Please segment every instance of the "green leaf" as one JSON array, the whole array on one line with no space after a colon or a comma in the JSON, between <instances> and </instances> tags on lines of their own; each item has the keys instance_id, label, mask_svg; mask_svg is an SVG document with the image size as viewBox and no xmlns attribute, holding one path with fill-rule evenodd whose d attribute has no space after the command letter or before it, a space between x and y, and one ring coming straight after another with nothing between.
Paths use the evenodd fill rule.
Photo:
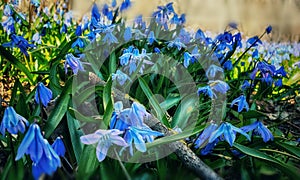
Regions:
<instances>
[{"instance_id":1,"label":"green leaf","mask_svg":"<svg viewBox=\"0 0 300 180\"><path fill-rule=\"evenodd\" d=\"M65 57L68 52L71 48L73 43L74 43L76 39L73 33L73 36L72 36L70 41L68 43L66 38L62 43L61 43L57 49L60 50L57 52L59 52L57 56L51 60L51 63L55 63L61 61L59 60L65 59Z\"/></svg>"},{"instance_id":2,"label":"green leaf","mask_svg":"<svg viewBox=\"0 0 300 180\"><path fill-rule=\"evenodd\" d=\"M83 151L80 157L80 161L79 161L77 178L75 179L89 179L89 178L95 171L98 168L99 164L99 163L96 156L96 150L94 146L90 145L85 145L83 149Z\"/></svg>"},{"instance_id":3,"label":"green leaf","mask_svg":"<svg viewBox=\"0 0 300 180\"><path fill-rule=\"evenodd\" d=\"M70 106L68 110L70 110L68 111L72 113L73 117L80 121L85 122L92 123L96 123L100 121L93 118L94 117L85 116L75 109L71 107Z\"/></svg>"},{"instance_id":4,"label":"green leaf","mask_svg":"<svg viewBox=\"0 0 300 180\"><path fill-rule=\"evenodd\" d=\"M116 68L117 64L116 58L117 60L115 53L116 52L114 52L110 54L109 61L109 73L111 74L116 72L117 66Z\"/></svg>"},{"instance_id":5,"label":"green leaf","mask_svg":"<svg viewBox=\"0 0 300 180\"><path fill-rule=\"evenodd\" d=\"M270 163L286 173L291 179L294 179L299 176L299 169L298 169L295 167L288 164L283 163L275 158L259 151L255 149L244 146L240 144L234 143L233 146L245 154L261 160L266 161Z\"/></svg>"},{"instance_id":6,"label":"green leaf","mask_svg":"<svg viewBox=\"0 0 300 180\"><path fill-rule=\"evenodd\" d=\"M54 98L55 97L61 93L61 87L59 82L59 78L57 76L58 72L57 74L57 67L59 64L59 62L57 62L53 64L50 68L50 74L49 79L50 81L49 86L51 89L53 93Z\"/></svg>"},{"instance_id":7,"label":"green leaf","mask_svg":"<svg viewBox=\"0 0 300 180\"><path fill-rule=\"evenodd\" d=\"M103 104L104 110L103 121L106 126L108 126L110 122L113 111L114 111L113 102L111 95L112 80L110 76L104 88L103 93Z\"/></svg>"},{"instance_id":8,"label":"green leaf","mask_svg":"<svg viewBox=\"0 0 300 180\"><path fill-rule=\"evenodd\" d=\"M175 126L181 127L185 127L188 120L192 114L192 113L195 109L196 106L194 105L197 103L198 99L193 98L194 96L195 95L190 95L186 97L183 97L182 101L181 99L181 103L177 109L172 120L172 127L177 127Z\"/></svg>"},{"instance_id":9,"label":"green leaf","mask_svg":"<svg viewBox=\"0 0 300 180\"><path fill-rule=\"evenodd\" d=\"M138 79L140 86L147 97L151 105L155 112L157 117L162 123L168 127L170 127L170 125L165 115L163 110L160 106L159 103L153 94L149 87L145 81L142 77L138 78Z\"/></svg>"},{"instance_id":10,"label":"green leaf","mask_svg":"<svg viewBox=\"0 0 300 180\"><path fill-rule=\"evenodd\" d=\"M282 142L275 142L276 144L282 147L288 151L299 157L300 157L300 147L289 145L291 144L287 144Z\"/></svg>"},{"instance_id":11,"label":"green leaf","mask_svg":"<svg viewBox=\"0 0 300 180\"><path fill-rule=\"evenodd\" d=\"M60 96L57 101L57 103L55 107L52 111L48 118L47 123L45 127L45 137L48 139L54 130L58 125L64 116L67 110L68 110L68 106L70 98L70 96L72 88L72 78L68 80Z\"/></svg>"},{"instance_id":12,"label":"green leaf","mask_svg":"<svg viewBox=\"0 0 300 180\"><path fill-rule=\"evenodd\" d=\"M266 114L263 113L259 111L255 110L250 110L247 112L242 113L243 117L243 119L258 118L262 117L266 117Z\"/></svg>"},{"instance_id":13,"label":"green leaf","mask_svg":"<svg viewBox=\"0 0 300 180\"><path fill-rule=\"evenodd\" d=\"M6 59L12 64L20 70L26 75L29 80L31 84L34 84L33 77L31 73L17 58L10 53L11 52L7 50L2 46L0 46L0 55Z\"/></svg>"},{"instance_id":14,"label":"green leaf","mask_svg":"<svg viewBox=\"0 0 300 180\"><path fill-rule=\"evenodd\" d=\"M161 108L165 110L166 111L170 109L172 107L178 104L181 98L178 96L176 97L167 97L167 99L161 103L160 104Z\"/></svg>"},{"instance_id":15,"label":"green leaf","mask_svg":"<svg viewBox=\"0 0 300 180\"><path fill-rule=\"evenodd\" d=\"M164 137L157 139L153 142L151 143L147 143L147 148L151 148L160 145L173 142L184 139L191 136L196 134L200 132L204 129L205 125L203 125L187 130L185 130L181 133L176 134Z\"/></svg>"},{"instance_id":16,"label":"green leaf","mask_svg":"<svg viewBox=\"0 0 300 180\"><path fill-rule=\"evenodd\" d=\"M80 136L82 136L84 134L82 130L79 130L80 126L79 122L71 116L69 112L67 112L67 119L68 127L70 135L72 145L75 156L77 162L79 162L83 147L82 143L80 141Z\"/></svg>"}]
</instances>

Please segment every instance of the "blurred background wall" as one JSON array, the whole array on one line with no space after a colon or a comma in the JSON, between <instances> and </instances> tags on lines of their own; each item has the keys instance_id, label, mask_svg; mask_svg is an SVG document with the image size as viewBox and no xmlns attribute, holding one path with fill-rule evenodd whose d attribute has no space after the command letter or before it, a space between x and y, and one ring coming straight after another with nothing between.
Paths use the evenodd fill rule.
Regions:
<instances>
[{"instance_id":1,"label":"blurred background wall","mask_svg":"<svg viewBox=\"0 0 300 180\"><path fill-rule=\"evenodd\" d=\"M273 25L272 41L300 41L300 0L132 0L132 7L122 15L125 16L130 20L141 14L145 17L150 17L152 13L158 5L164 5L170 2L174 2L174 7L179 14L184 13L186 14L187 23L186 26L193 29L200 28L203 30L209 30L217 33L223 31L226 26L229 22L237 22L241 31L247 36L260 35L268 25ZM94 1L100 6L106 3L111 3L111 0L64 0L72 10L74 15L78 18L85 14L89 15L91 7ZM50 3L58 0L41 0L42 4L43 2ZM123 0L117 0L118 4ZM22 0L26 2L30 0Z\"/></svg>"},{"instance_id":2,"label":"blurred background wall","mask_svg":"<svg viewBox=\"0 0 300 180\"><path fill-rule=\"evenodd\" d=\"M261 34L269 24L273 26L272 41L284 41L288 40L293 41L300 41L300 0L132 0L132 7L123 15L126 15L128 19L132 19L136 16L140 14L146 17L151 15L158 5L163 5L173 1L177 12L180 13L186 13L187 27L196 28L200 27L201 29L216 32L221 32L229 22L236 22L245 35L251 36ZM83 14L89 13L93 0L73 0L70 5L75 15L80 16ZM102 4L105 2L112 2L110 1L96 0L95 3Z\"/></svg>"}]
</instances>

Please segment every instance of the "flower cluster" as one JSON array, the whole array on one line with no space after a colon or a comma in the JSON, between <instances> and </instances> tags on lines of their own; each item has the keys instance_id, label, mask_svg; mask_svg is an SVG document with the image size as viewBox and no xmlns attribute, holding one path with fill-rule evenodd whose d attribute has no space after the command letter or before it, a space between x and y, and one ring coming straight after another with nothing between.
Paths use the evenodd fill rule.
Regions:
<instances>
[{"instance_id":1,"label":"flower cluster","mask_svg":"<svg viewBox=\"0 0 300 180\"><path fill-rule=\"evenodd\" d=\"M153 142L155 137L159 136L163 136L163 134L159 132L151 130L143 121L150 117L150 115L142 105L136 102L134 102L130 108L123 109L123 105L121 101L115 103L114 107L115 111L112 116L110 123L110 130L104 130L100 129L92 134L85 135L80 138L82 143L87 145L94 144L98 143L96 153L97 157L100 162L104 160L107 154L109 148L114 144L124 147L120 150L120 155L127 148L129 148L129 153L133 156L133 143L136 149L141 152L146 152L146 142Z\"/></svg>"},{"instance_id":2,"label":"flower cluster","mask_svg":"<svg viewBox=\"0 0 300 180\"><path fill-rule=\"evenodd\" d=\"M3 118L0 127L0 131L4 137L7 131L8 133L16 135L19 132L24 133L27 127L29 126L29 128L19 146L17 154L15 158L16 161L21 159L25 154L29 155L32 161L32 173L34 178L37 179L43 174L51 175L55 172L57 168L61 167L61 162L59 156L64 156L66 150L62 140L59 136L50 147L50 145L48 142L43 136L39 126L35 123L29 124L28 120L22 116L16 113L13 107L9 106L5 110ZM35 99L38 104L42 103L46 107L51 99L52 97L52 91L46 87L40 82L37 86L35 97Z\"/></svg>"}]
</instances>

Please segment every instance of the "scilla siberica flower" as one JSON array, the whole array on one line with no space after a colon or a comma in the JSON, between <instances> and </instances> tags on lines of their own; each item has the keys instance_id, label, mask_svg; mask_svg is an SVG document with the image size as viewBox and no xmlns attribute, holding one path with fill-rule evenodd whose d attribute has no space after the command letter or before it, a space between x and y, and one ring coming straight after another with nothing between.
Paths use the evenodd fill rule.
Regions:
<instances>
[{"instance_id":1,"label":"scilla siberica flower","mask_svg":"<svg viewBox=\"0 0 300 180\"><path fill-rule=\"evenodd\" d=\"M252 124L242 127L241 130L245 131L243 132L248 132L253 130L254 134L256 134L260 135L263 139L264 142L266 142L270 140L273 140L274 138L272 134L268 128L261 122L259 121L257 121Z\"/></svg>"},{"instance_id":2,"label":"scilla siberica flower","mask_svg":"<svg viewBox=\"0 0 300 180\"><path fill-rule=\"evenodd\" d=\"M236 134L237 132L243 135L250 141L250 138L248 134L247 134L242 130L230 124L230 123L225 122L221 124L218 129L214 131L211 135L209 139L209 143L211 143L217 139L217 138L222 137L220 138L224 137L227 142L232 146L236 138Z\"/></svg>"},{"instance_id":3,"label":"scilla siberica flower","mask_svg":"<svg viewBox=\"0 0 300 180\"><path fill-rule=\"evenodd\" d=\"M211 81L207 82L209 83L209 85L213 91L214 92L218 92L224 94L230 89L229 85L225 82L220 80L214 80L216 81Z\"/></svg>"},{"instance_id":4,"label":"scilla siberica flower","mask_svg":"<svg viewBox=\"0 0 300 180\"><path fill-rule=\"evenodd\" d=\"M189 63L193 63L196 62L198 58L200 58L201 55L198 53L198 49L196 46L192 51L191 55L189 52L185 52L184 55L184 63L183 63L186 68L191 64Z\"/></svg>"},{"instance_id":5,"label":"scilla siberica flower","mask_svg":"<svg viewBox=\"0 0 300 180\"><path fill-rule=\"evenodd\" d=\"M218 72L222 73L224 72L223 68L220 67L216 65L212 64L213 65L210 65L206 72L206 74L207 78L212 79L214 79Z\"/></svg>"},{"instance_id":6,"label":"scilla siberica flower","mask_svg":"<svg viewBox=\"0 0 300 180\"><path fill-rule=\"evenodd\" d=\"M126 129L124 137L125 141L128 143L129 147L130 154L133 155L133 149L132 144L133 142L135 146L138 151L142 152L146 152L146 143L144 142L153 142L154 139L153 136L163 136L163 134L159 132L151 130L151 129L146 126L143 128L137 128L133 126L131 126Z\"/></svg>"},{"instance_id":7,"label":"scilla siberica flower","mask_svg":"<svg viewBox=\"0 0 300 180\"><path fill-rule=\"evenodd\" d=\"M58 136L52 145L51 145L54 150L57 154L58 155L62 157L65 155L66 150L63 142L61 138L59 137Z\"/></svg>"},{"instance_id":8,"label":"scilla siberica flower","mask_svg":"<svg viewBox=\"0 0 300 180\"><path fill-rule=\"evenodd\" d=\"M206 86L198 88L198 92L197 90L198 95L203 94L204 94L210 97L211 98L215 97L216 98L217 98L216 94L211 90L210 86Z\"/></svg>"},{"instance_id":9,"label":"scilla siberica flower","mask_svg":"<svg viewBox=\"0 0 300 180\"><path fill-rule=\"evenodd\" d=\"M66 60L64 66L66 75L67 73L67 67L69 66L72 70L75 75L77 74L80 69L80 71L84 71L84 69L81 60L80 62L80 58L78 58L74 57L74 55L70 53L66 55Z\"/></svg>"},{"instance_id":10,"label":"scilla siberica flower","mask_svg":"<svg viewBox=\"0 0 300 180\"><path fill-rule=\"evenodd\" d=\"M114 72L112 75L112 80L116 80L121 86L124 85L127 80L131 81L128 75L124 73L120 70L117 70L115 74Z\"/></svg>"},{"instance_id":11,"label":"scilla siberica flower","mask_svg":"<svg viewBox=\"0 0 300 180\"><path fill-rule=\"evenodd\" d=\"M35 47L34 46L33 44L29 44L27 40L24 37L15 35L16 34L13 34L10 36L11 42L5 43L1 45L4 47L18 47L22 53L24 53L27 57L28 55L27 49L31 47Z\"/></svg>"},{"instance_id":12,"label":"scilla siberica flower","mask_svg":"<svg viewBox=\"0 0 300 180\"><path fill-rule=\"evenodd\" d=\"M168 26L167 23L169 19L169 16L172 14L177 14L174 12L173 3L172 1L171 3L169 3L165 6L158 6L158 10L155 12L154 12L152 16L155 18L157 23L163 26L165 30L168 30Z\"/></svg>"},{"instance_id":13,"label":"scilla siberica flower","mask_svg":"<svg viewBox=\"0 0 300 180\"><path fill-rule=\"evenodd\" d=\"M233 106L233 105L237 103L238 105L238 112L240 112L245 108L247 112L249 110L249 106L246 100L246 97L243 95L242 95L232 101L231 106L232 108Z\"/></svg>"},{"instance_id":14,"label":"scilla siberica flower","mask_svg":"<svg viewBox=\"0 0 300 180\"><path fill-rule=\"evenodd\" d=\"M85 144L89 145L98 143L97 146L96 151L96 155L99 161L100 162L104 160L107 154L109 148L114 144L121 146L126 146L128 145L125 141L120 135L124 132L117 129L112 129L110 130L97 130L95 133L86 135L80 137L81 142L84 144Z\"/></svg>"},{"instance_id":15,"label":"scilla siberica flower","mask_svg":"<svg viewBox=\"0 0 300 180\"><path fill-rule=\"evenodd\" d=\"M115 111L111 119L110 126L111 129L115 128L125 132L124 134L124 138L126 142L129 146L129 151L132 156L133 154L133 148L132 144L134 144L137 150L141 152L145 152L146 150L146 142L153 142L154 140L154 136L163 136L163 133L151 130L144 122L144 120L150 116L150 115L146 110L144 106L136 102L134 102L130 108L123 109L123 105L121 101L119 101L115 103L114 107ZM128 147L123 147L120 153L122 155L122 151L126 149Z\"/></svg>"},{"instance_id":16,"label":"scilla siberica flower","mask_svg":"<svg viewBox=\"0 0 300 180\"><path fill-rule=\"evenodd\" d=\"M38 179L41 175L45 173L49 175L50 175L54 172L55 172L58 167L61 167L61 162L59 157L57 154L50 145L47 140L42 137L41 131L38 125L34 123L30 125L29 129L21 143L18 149L17 154L15 159L16 161L22 158L25 154L29 155L33 163L32 166L32 172L35 179Z\"/></svg>"},{"instance_id":17,"label":"scilla siberica flower","mask_svg":"<svg viewBox=\"0 0 300 180\"><path fill-rule=\"evenodd\" d=\"M218 126L216 124L212 123L210 125L206 127L199 137L196 139L195 144L195 148L199 148L203 143L209 139L212 134L217 128Z\"/></svg>"},{"instance_id":18,"label":"scilla siberica flower","mask_svg":"<svg viewBox=\"0 0 300 180\"><path fill-rule=\"evenodd\" d=\"M41 82L39 83L38 84L36 90L35 96L35 100L39 105L40 103L40 102L46 107L48 103L49 103L52 98L52 91L48 88Z\"/></svg>"},{"instance_id":19,"label":"scilla siberica flower","mask_svg":"<svg viewBox=\"0 0 300 180\"><path fill-rule=\"evenodd\" d=\"M28 121L23 117L15 112L14 108L9 106L5 109L4 114L0 127L0 131L4 137L5 135L5 130L12 134L17 134L19 130L22 133L26 132L25 131L25 127L29 125Z\"/></svg>"},{"instance_id":20,"label":"scilla siberica flower","mask_svg":"<svg viewBox=\"0 0 300 180\"><path fill-rule=\"evenodd\" d=\"M121 5L120 10L122 12L127 9L131 6L131 4L130 0L124 0Z\"/></svg>"}]
</instances>

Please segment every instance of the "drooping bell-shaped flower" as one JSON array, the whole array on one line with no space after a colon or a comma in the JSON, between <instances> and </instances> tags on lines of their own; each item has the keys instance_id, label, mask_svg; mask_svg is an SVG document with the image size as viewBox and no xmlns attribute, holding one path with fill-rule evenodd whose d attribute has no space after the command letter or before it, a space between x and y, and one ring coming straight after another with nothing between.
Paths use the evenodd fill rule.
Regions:
<instances>
[{"instance_id":1,"label":"drooping bell-shaped flower","mask_svg":"<svg viewBox=\"0 0 300 180\"><path fill-rule=\"evenodd\" d=\"M127 129L126 129L124 137L125 141L128 143L129 147L130 154L133 155L133 149L132 144L133 142L135 146L138 151L142 152L146 152L147 148L145 143L148 142L153 142L154 139L153 136L163 136L163 133L162 133L155 131L154 131L147 127L141 128L137 128L133 126L132 126Z\"/></svg>"},{"instance_id":2,"label":"drooping bell-shaped flower","mask_svg":"<svg viewBox=\"0 0 300 180\"><path fill-rule=\"evenodd\" d=\"M35 96L35 100L38 104L42 103L44 107L46 107L48 103L49 103L52 98L52 91L48 88L41 82L39 83L38 84L36 90Z\"/></svg>"},{"instance_id":3,"label":"drooping bell-shaped flower","mask_svg":"<svg viewBox=\"0 0 300 180\"><path fill-rule=\"evenodd\" d=\"M215 80L217 81L210 81L208 82L210 86L213 91L214 92L218 92L224 94L230 89L229 85L225 82L220 80Z\"/></svg>"},{"instance_id":4,"label":"drooping bell-shaped flower","mask_svg":"<svg viewBox=\"0 0 300 180\"><path fill-rule=\"evenodd\" d=\"M206 69L206 74L207 78L212 79L214 79L217 74L218 73L222 73L224 72L223 68L220 67L216 65L212 64L212 66L211 64L207 70Z\"/></svg>"},{"instance_id":5,"label":"drooping bell-shaped flower","mask_svg":"<svg viewBox=\"0 0 300 180\"><path fill-rule=\"evenodd\" d=\"M20 130L21 134L25 132L25 127L29 125L28 121L23 117L15 112L14 108L9 106L5 109L4 114L0 127L0 131L3 136L5 136L5 133L6 129L9 133L13 134L17 134Z\"/></svg>"},{"instance_id":6,"label":"drooping bell-shaped flower","mask_svg":"<svg viewBox=\"0 0 300 180\"><path fill-rule=\"evenodd\" d=\"M250 141L250 138L248 134L247 134L242 130L230 124L230 123L225 122L221 124L218 129L214 131L212 135L211 135L209 139L209 143L211 143L216 140L216 139L220 137L224 137L227 142L232 146L236 138L236 134L237 132L243 135Z\"/></svg>"},{"instance_id":7,"label":"drooping bell-shaped flower","mask_svg":"<svg viewBox=\"0 0 300 180\"><path fill-rule=\"evenodd\" d=\"M206 86L202 87L199 87L197 93L199 94L197 95L204 94L210 97L211 98L217 98L216 94L211 90L210 86Z\"/></svg>"},{"instance_id":8,"label":"drooping bell-shaped flower","mask_svg":"<svg viewBox=\"0 0 300 180\"><path fill-rule=\"evenodd\" d=\"M233 105L237 103L238 105L238 112L240 112L245 108L247 112L249 110L249 106L246 100L246 97L243 95L242 95L232 101L231 106L232 108L233 106Z\"/></svg>"},{"instance_id":9,"label":"drooping bell-shaped flower","mask_svg":"<svg viewBox=\"0 0 300 180\"><path fill-rule=\"evenodd\" d=\"M206 127L199 137L196 139L195 144L195 148L199 148L203 143L209 139L212 134L217 128L218 126L216 124L212 123L210 125Z\"/></svg>"},{"instance_id":10,"label":"drooping bell-shaped flower","mask_svg":"<svg viewBox=\"0 0 300 180\"><path fill-rule=\"evenodd\" d=\"M18 149L17 154L15 159L16 161L22 158L25 154L29 155L33 163L32 166L32 172L35 179L38 179L43 173L50 175L54 172L55 172L57 168L61 166L61 162L59 157L57 154L50 145L47 140L42 137L41 131L38 125L34 123L32 124L31 124L28 131L27 132Z\"/></svg>"},{"instance_id":11,"label":"drooping bell-shaped flower","mask_svg":"<svg viewBox=\"0 0 300 180\"><path fill-rule=\"evenodd\" d=\"M74 55L70 53L71 54L67 54L66 56L66 60L64 65L65 71L66 74L67 72L67 67L69 66L72 70L74 74L77 74L79 70L82 71L84 71L84 68L81 61L80 62L80 58L78 58L74 57Z\"/></svg>"},{"instance_id":12,"label":"drooping bell-shaped flower","mask_svg":"<svg viewBox=\"0 0 300 180\"><path fill-rule=\"evenodd\" d=\"M52 147L57 154L58 155L62 157L65 155L66 150L63 142L61 138L59 137L56 138L56 139L51 146L52 146Z\"/></svg>"},{"instance_id":13,"label":"drooping bell-shaped flower","mask_svg":"<svg viewBox=\"0 0 300 180\"><path fill-rule=\"evenodd\" d=\"M242 127L241 130L245 131L243 132L248 132L254 130L254 134L260 135L263 139L264 142L266 142L270 140L273 140L274 138L272 134L268 128L261 122L259 121L257 121L252 124Z\"/></svg>"}]
</instances>

